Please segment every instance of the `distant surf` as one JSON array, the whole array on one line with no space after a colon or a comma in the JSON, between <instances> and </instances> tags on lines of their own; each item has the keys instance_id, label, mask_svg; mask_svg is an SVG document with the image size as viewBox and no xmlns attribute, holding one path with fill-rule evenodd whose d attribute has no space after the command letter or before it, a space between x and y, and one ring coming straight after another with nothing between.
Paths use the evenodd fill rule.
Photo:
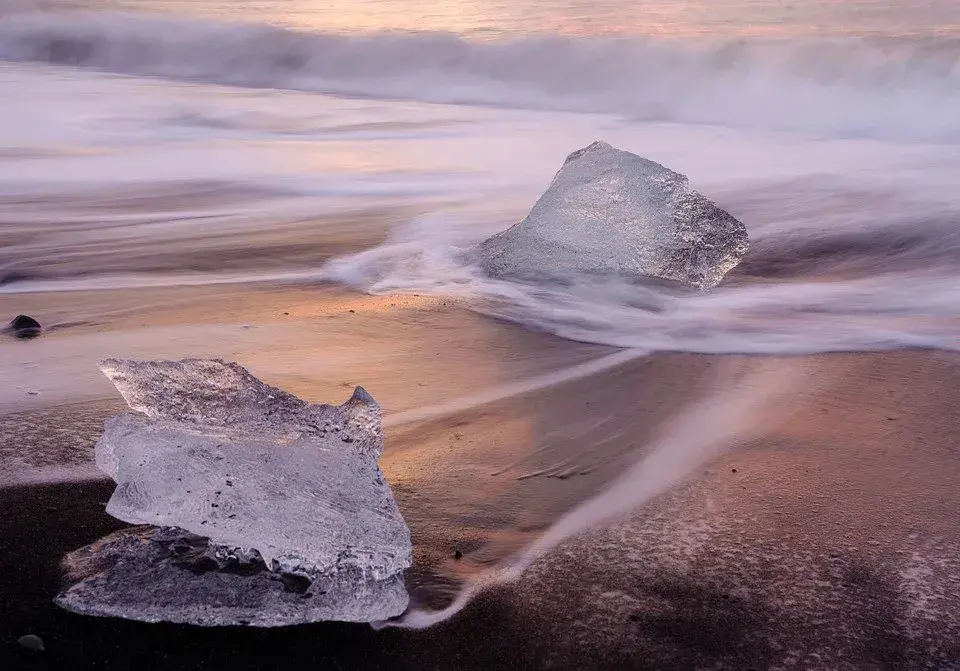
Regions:
<instances>
[{"instance_id":1,"label":"distant surf","mask_svg":"<svg viewBox=\"0 0 960 671\"><path fill-rule=\"evenodd\" d=\"M538 109L613 113L640 120L659 120L873 137L893 137L942 142L960 141L960 42L951 37L726 39L680 39L530 36L478 41L447 33L382 32L352 35L301 31L274 26L148 15L77 12L12 14L0 20L0 60L74 66L135 75L148 75L237 86L296 89L346 95Z\"/></svg>"}]
</instances>

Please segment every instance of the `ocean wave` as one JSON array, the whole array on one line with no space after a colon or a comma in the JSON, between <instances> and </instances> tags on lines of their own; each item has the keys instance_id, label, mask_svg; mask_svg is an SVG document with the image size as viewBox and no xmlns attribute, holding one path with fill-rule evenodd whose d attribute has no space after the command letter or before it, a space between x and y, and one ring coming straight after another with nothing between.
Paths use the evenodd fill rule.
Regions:
<instances>
[{"instance_id":1,"label":"ocean wave","mask_svg":"<svg viewBox=\"0 0 960 671\"><path fill-rule=\"evenodd\" d=\"M470 209L431 213L394 230L384 245L327 262L323 278L375 294L408 293L456 296L479 312L573 340L650 352L669 351L727 354L803 354L840 351L866 351L918 347L960 351L960 278L960 241L957 210L928 208L924 216L902 217L897 207L866 195L861 201L863 217L841 224L838 218L807 222L795 217L786 226L750 226L751 246L742 264L719 286L705 293L623 279L571 275L566 282L516 282L489 277L470 261L478 216ZM764 220L762 208L755 204L748 219ZM884 205L894 211L883 217Z\"/></svg>"},{"instance_id":2,"label":"ocean wave","mask_svg":"<svg viewBox=\"0 0 960 671\"><path fill-rule=\"evenodd\" d=\"M119 73L157 76L239 86L286 88L350 95L555 110L612 113L639 120L663 120L858 136L892 137L940 142L960 140L960 41L945 38L684 40L649 38L586 38L535 36L476 42L455 35L431 33L380 33L349 35L297 31L265 25L126 14L82 13L12 14L0 20L0 60L78 66Z\"/></svg>"}]
</instances>

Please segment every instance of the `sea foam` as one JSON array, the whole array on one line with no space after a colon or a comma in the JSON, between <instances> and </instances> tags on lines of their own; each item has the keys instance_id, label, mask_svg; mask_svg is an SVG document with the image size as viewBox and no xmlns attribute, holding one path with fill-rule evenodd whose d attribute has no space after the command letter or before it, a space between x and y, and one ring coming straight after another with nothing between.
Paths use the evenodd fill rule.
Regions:
<instances>
[{"instance_id":1,"label":"sea foam","mask_svg":"<svg viewBox=\"0 0 960 671\"><path fill-rule=\"evenodd\" d=\"M349 35L291 30L275 26L143 15L95 13L14 14L0 20L0 60L78 66L126 74L158 76L242 86L297 89L362 96L556 110L616 113L641 120L660 120L943 141L960 140L960 43L947 37L855 38L699 39L695 42L647 37L622 38L529 36L477 41L451 34L385 32Z\"/></svg>"}]
</instances>

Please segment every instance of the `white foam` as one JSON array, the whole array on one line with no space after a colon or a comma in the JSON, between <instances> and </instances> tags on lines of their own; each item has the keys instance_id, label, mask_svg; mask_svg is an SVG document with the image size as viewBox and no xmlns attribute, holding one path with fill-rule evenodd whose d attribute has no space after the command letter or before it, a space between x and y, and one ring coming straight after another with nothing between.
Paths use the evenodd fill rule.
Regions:
<instances>
[{"instance_id":1,"label":"white foam","mask_svg":"<svg viewBox=\"0 0 960 671\"><path fill-rule=\"evenodd\" d=\"M0 60L76 65L122 73L153 75L234 85L299 89L343 94L544 109L617 113L637 118L862 135L907 137L956 141L960 136L960 47L951 37L861 39L695 40L571 38L546 36L477 41L439 33L381 33L346 35L296 31L270 26L142 15L73 13L9 15L0 21Z\"/></svg>"},{"instance_id":2,"label":"white foam","mask_svg":"<svg viewBox=\"0 0 960 671\"><path fill-rule=\"evenodd\" d=\"M384 419L383 426L388 427L397 426L444 416L515 396L558 385L562 383L579 379L613 368L644 355L644 351L625 350L600 357L587 362L525 380L519 380L431 406L414 409L389 415Z\"/></svg>"},{"instance_id":3,"label":"white foam","mask_svg":"<svg viewBox=\"0 0 960 671\"><path fill-rule=\"evenodd\" d=\"M860 246L879 245L879 256L871 258L869 248L840 253L841 258L803 258L806 251L789 247L783 253L787 261L806 262L808 267L796 277L785 279L757 279L747 283L722 285L706 293L690 293L658 287L642 287L615 280L600 281L572 275L567 286L520 283L489 278L465 260L465 231L485 230L487 224L470 225L468 212L456 211L419 218L381 247L328 263L325 277L375 293L408 292L459 296L479 311L571 339L644 351L681 351L712 353L800 354L836 351L884 350L906 347L960 349L960 281L956 273L960 260L960 241L937 221L927 226L910 218L899 227L864 231L860 220L845 233L864 236L856 241ZM776 256L779 244L830 245L831 236L845 231L806 230L794 226L787 234L778 231L757 237L769 250L756 252ZM918 236L912 246L897 242L900 235ZM857 274L842 275L845 263L854 263ZM841 264L837 275L821 275L835 270L833 262Z\"/></svg>"},{"instance_id":4,"label":"white foam","mask_svg":"<svg viewBox=\"0 0 960 671\"><path fill-rule=\"evenodd\" d=\"M787 361L765 361L741 380L734 381L735 365L722 372L728 378L702 400L681 411L662 432L662 436L650 446L645 457L599 494L565 514L531 545L514 558L475 579L464 588L451 605L440 611L416 609L409 611L397 621L380 623L380 626L396 626L418 629L426 628L456 615L481 591L497 584L515 581L540 557L565 540L592 528L612 522L670 489L689 475L695 468L736 442L770 429L796 409L796 403L782 404L787 397L794 399L803 378L801 371Z\"/></svg>"}]
</instances>

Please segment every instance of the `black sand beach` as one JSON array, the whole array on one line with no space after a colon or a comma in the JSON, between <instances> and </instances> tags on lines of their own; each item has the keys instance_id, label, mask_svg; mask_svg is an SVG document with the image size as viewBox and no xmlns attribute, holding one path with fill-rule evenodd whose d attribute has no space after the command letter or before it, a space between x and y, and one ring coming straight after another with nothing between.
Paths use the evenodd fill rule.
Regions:
<instances>
[{"instance_id":1,"label":"black sand beach","mask_svg":"<svg viewBox=\"0 0 960 671\"><path fill-rule=\"evenodd\" d=\"M413 534L415 562L406 579L416 606L442 607L462 584L530 543L566 511L597 494L640 457L667 421L706 393L723 393L723 376L741 379L759 366L771 366L787 385L796 371L817 384L800 386L777 416L759 414L751 434L691 473L684 483L623 518L571 538L537 560L517 582L488 589L449 621L419 631L332 624L269 630L247 628L211 629L82 617L55 607L62 555L124 526L103 511L114 485L104 480L0 488L0 595L3 658L23 668L264 668L304 664L328 668L482 669L497 668L713 668L960 669L960 586L954 417L960 357L927 351L772 359L678 355L647 356L589 376L410 423L390 426L391 407L409 408L391 379L409 377L447 346L448 329L427 328L434 336L394 370L367 368L364 382L375 391L382 379L388 433L382 466ZM430 320L467 330L477 352L496 343L497 356L536 376L547 362L584 360L608 352L486 320L456 308L413 303L383 318L379 332L341 341L373 353L404 338L402 324ZM54 452L59 441L79 464L88 458L98 423L121 407L115 399L8 412L0 418L1 453ZM324 322L343 335L365 326L355 318L369 298L357 297L354 310L336 317L300 316L304 324ZM295 292L287 296L287 313L345 298ZM468 378L479 358L446 360L451 377ZM15 639L30 632L44 638L44 653L19 649ZM247 308L271 306L265 319L274 319L276 293L253 297Z\"/></svg>"},{"instance_id":2,"label":"black sand beach","mask_svg":"<svg viewBox=\"0 0 960 671\"><path fill-rule=\"evenodd\" d=\"M239 669L848 671L960 671L960 3L955 0L147 0L0 0L0 330L21 314L29 332L0 331L0 669L235 670ZM378 464L412 537L408 611L391 623L207 628L83 616L56 606L66 556L126 526L105 512L115 486L94 463L105 421L128 406L97 365L107 358L140 360L223 359L312 404L342 404L361 385L380 405L385 448ZM250 469L255 487L235 489L245 511L229 544L199 607L180 570L202 538L170 560L171 593L194 612L261 602L245 576L278 587L292 623L303 621L300 598L327 601L366 620L404 607L396 571L407 563L406 535L369 455L380 453L375 407L360 393L366 441L340 431L319 449L368 448L360 481L353 452L335 453L345 470L308 470L315 452L285 452L290 469L278 468L268 446ZM145 449L131 499L158 484L179 499L147 521L181 509L234 513L179 486L184 454L173 441L168 468L154 468ZM210 441L246 442L264 423L233 425L251 406L224 402L216 373L189 378L189 396L234 412ZM392 591L390 609L364 611L324 587L340 578L317 568L332 566ZM270 391L259 397L278 443L327 431L277 412ZM282 536L303 521L305 543L280 548L302 572L277 566L250 526ZM383 565L364 544L387 515L395 526ZM318 510L329 503L341 527L364 541L333 544ZM373 481L383 506L372 505L355 483ZM312 543L327 545L324 561L296 554ZM78 611L106 591L76 591ZM220 599L223 574L244 594Z\"/></svg>"}]
</instances>

